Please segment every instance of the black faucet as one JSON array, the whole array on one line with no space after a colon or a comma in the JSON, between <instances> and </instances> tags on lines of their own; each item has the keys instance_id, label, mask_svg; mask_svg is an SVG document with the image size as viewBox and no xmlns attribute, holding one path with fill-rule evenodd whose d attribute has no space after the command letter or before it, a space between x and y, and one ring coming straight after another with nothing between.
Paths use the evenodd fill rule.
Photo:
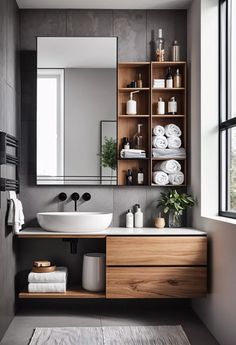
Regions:
<instances>
[{"instance_id":1,"label":"black faucet","mask_svg":"<svg viewBox=\"0 0 236 345\"><path fill-rule=\"evenodd\" d=\"M77 203L80 198L80 196L77 192L73 192L75 193L72 193L71 198L74 202L75 208L74 209L76 213L78 209L78 203Z\"/></svg>"}]
</instances>

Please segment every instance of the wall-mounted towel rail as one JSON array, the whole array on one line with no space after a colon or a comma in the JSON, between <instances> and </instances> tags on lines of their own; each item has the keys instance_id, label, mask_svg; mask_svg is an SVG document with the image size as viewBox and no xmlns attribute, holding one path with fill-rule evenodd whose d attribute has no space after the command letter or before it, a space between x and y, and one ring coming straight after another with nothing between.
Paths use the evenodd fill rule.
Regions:
<instances>
[{"instance_id":1,"label":"wall-mounted towel rail","mask_svg":"<svg viewBox=\"0 0 236 345\"><path fill-rule=\"evenodd\" d=\"M10 179L1 177L0 180L0 191L16 191L16 193L19 193L19 143L17 139L13 136L4 132L0 131L0 165L14 165L16 170L15 173L15 179ZM15 153L16 154L8 153L7 151L7 147L10 147L14 149Z\"/></svg>"}]
</instances>

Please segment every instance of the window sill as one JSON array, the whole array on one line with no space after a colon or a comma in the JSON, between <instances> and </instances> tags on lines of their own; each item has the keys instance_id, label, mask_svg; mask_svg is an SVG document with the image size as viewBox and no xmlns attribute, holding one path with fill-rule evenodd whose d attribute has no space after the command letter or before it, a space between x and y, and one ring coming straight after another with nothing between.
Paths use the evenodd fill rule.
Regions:
<instances>
[{"instance_id":1,"label":"window sill","mask_svg":"<svg viewBox=\"0 0 236 345\"><path fill-rule=\"evenodd\" d=\"M212 220L220 222L227 223L231 224L236 225L236 219L220 216L209 216L203 215L202 217L209 220Z\"/></svg>"}]
</instances>

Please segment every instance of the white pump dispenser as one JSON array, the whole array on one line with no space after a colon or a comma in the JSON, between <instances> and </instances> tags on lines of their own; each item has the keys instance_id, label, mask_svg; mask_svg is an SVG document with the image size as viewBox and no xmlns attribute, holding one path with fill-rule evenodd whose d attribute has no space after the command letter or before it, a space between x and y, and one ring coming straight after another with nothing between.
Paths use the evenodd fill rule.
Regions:
<instances>
[{"instance_id":1,"label":"white pump dispenser","mask_svg":"<svg viewBox=\"0 0 236 345\"><path fill-rule=\"evenodd\" d=\"M138 93L140 91L132 91L134 92L130 92L130 98L127 102L126 114L129 115L136 115L137 113L137 103L134 99L133 101L133 95L134 93Z\"/></svg>"}]
</instances>

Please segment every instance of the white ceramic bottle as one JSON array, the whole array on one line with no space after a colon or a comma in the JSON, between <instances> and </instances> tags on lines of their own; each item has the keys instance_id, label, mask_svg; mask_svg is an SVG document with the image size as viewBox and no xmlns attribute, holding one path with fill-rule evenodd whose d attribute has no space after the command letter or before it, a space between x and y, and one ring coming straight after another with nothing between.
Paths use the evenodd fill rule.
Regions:
<instances>
[{"instance_id":1,"label":"white ceramic bottle","mask_svg":"<svg viewBox=\"0 0 236 345\"><path fill-rule=\"evenodd\" d=\"M126 214L126 228L133 228L134 226L134 219L133 214L130 208Z\"/></svg>"},{"instance_id":2,"label":"white ceramic bottle","mask_svg":"<svg viewBox=\"0 0 236 345\"><path fill-rule=\"evenodd\" d=\"M163 97L159 97L157 104L157 114L160 115L164 115L165 113L165 103L162 98Z\"/></svg>"},{"instance_id":3,"label":"white ceramic bottle","mask_svg":"<svg viewBox=\"0 0 236 345\"><path fill-rule=\"evenodd\" d=\"M133 95L134 93L138 93L140 91L132 91L134 92L130 92L130 98L127 102L126 113L128 115L136 115L137 113L137 102L133 99Z\"/></svg>"},{"instance_id":4,"label":"white ceramic bottle","mask_svg":"<svg viewBox=\"0 0 236 345\"><path fill-rule=\"evenodd\" d=\"M142 214L140 205L137 205L137 209L135 213L135 227L138 228L142 228L143 226L143 212Z\"/></svg>"}]
</instances>

